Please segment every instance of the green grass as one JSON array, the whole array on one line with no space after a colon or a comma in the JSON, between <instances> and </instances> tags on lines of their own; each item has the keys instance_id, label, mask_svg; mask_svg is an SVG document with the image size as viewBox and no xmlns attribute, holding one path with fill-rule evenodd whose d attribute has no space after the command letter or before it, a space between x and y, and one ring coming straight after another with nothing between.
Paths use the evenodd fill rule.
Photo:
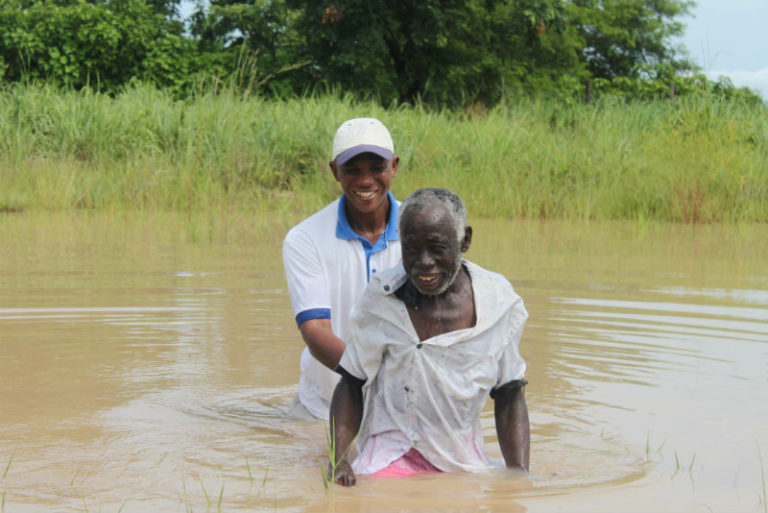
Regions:
<instances>
[{"instance_id":1,"label":"green grass","mask_svg":"<svg viewBox=\"0 0 768 513\"><path fill-rule=\"evenodd\" d=\"M2 475L2 477L4 480L7 476L9 471L15 455L15 450L11 455L8 462Z\"/></svg>"},{"instance_id":2,"label":"green grass","mask_svg":"<svg viewBox=\"0 0 768 513\"><path fill-rule=\"evenodd\" d=\"M322 481L325 489L328 490L330 485L336 482L336 471L340 463L347 455L357 440L357 433L353 438L347 448L341 453L340 457L337 457L337 451L335 433L335 417L331 421L331 431L325 430L326 446L329 463L327 473L322 464L320 466Z\"/></svg>"},{"instance_id":3,"label":"green grass","mask_svg":"<svg viewBox=\"0 0 768 513\"><path fill-rule=\"evenodd\" d=\"M204 484L202 480L202 477L198 476L198 477L202 491L208 507L208 509L210 509L211 503L210 498L208 494Z\"/></svg>"},{"instance_id":4,"label":"green grass","mask_svg":"<svg viewBox=\"0 0 768 513\"><path fill-rule=\"evenodd\" d=\"M630 104L608 100L595 105L522 100L489 110L432 111L420 106L391 109L330 95L282 101L240 96L225 89L181 102L151 87L135 86L114 97L86 92L61 91L52 87L13 84L0 89L0 212L71 209L166 210L182 211L235 209L289 216L311 212L339 194L328 168L330 145L336 127L347 118L364 115L382 118L392 132L402 165L392 188L400 200L417 188L427 186L449 187L462 195L474 216L494 217L661 220L693 223L768 222L768 112L714 97Z\"/></svg>"},{"instance_id":5,"label":"green grass","mask_svg":"<svg viewBox=\"0 0 768 513\"><path fill-rule=\"evenodd\" d=\"M8 474L15 455L15 450L11 455L3 473L1 477L4 481ZM6 495L7 491L3 491L0 495L0 512L5 512Z\"/></svg>"},{"instance_id":6,"label":"green grass","mask_svg":"<svg viewBox=\"0 0 768 513\"><path fill-rule=\"evenodd\" d=\"M253 484L254 481L250 466L248 460L247 455L244 455L245 464L247 471L250 483Z\"/></svg>"}]
</instances>

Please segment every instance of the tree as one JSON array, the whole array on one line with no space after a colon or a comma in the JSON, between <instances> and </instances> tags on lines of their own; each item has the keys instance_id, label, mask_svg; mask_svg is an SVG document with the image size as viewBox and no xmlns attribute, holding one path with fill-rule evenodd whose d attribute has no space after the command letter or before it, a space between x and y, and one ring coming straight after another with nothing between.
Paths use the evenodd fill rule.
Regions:
<instances>
[{"instance_id":1,"label":"tree","mask_svg":"<svg viewBox=\"0 0 768 513\"><path fill-rule=\"evenodd\" d=\"M573 95L589 78L638 77L662 64L681 70L695 69L671 44L671 37L683 31L678 18L689 11L692 0L401 0L396 2L375 0L212 0L210 16L197 19L202 48L212 48L224 41L223 49L245 44L258 54L260 72L269 76L290 69L284 80L296 92L319 84L336 85L343 90L376 98L385 103L422 101L438 105L460 105L480 100L491 105L507 94L536 93Z\"/></svg>"},{"instance_id":2,"label":"tree","mask_svg":"<svg viewBox=\"0 0 768 513\"><path fill-rule=\"evenodd\" d=\"M568 21L575 25L584 42L580 57L587 65L590 75L596 78L635 77L645 68L666 63L678 71L692 70L696 67L676 48L672 46L672 37L682 34L684 26L677 18L688 13L694 4L693 0L570 0L566 5Z\"/></svg>"},{"instance_id":3,"label":"tree","mask_svg":"<svg viewBox=\"0 0 768 513\"><path fill-rule=\"evenodd\" d=\"M112 90L134 78L143 78L153 80L170 87L187 73L193 47L181 34L181 24L155 12L155 7L141 0L112 0L107 3L93 3L82 0L61 1L41 0L0 0L0 77L7 80L40 79L77 88L88 85L94 88Z\"/></svg>"},{"instance_id":4,"label":"tree","mask_svg":"<svg viewBox=\"0 0 768 513\"><path fill-rule=\"evenodd\" d=\"M559 62L558 74L574 70L567 67L578 64L577 59L560 58L566 53L576 57L575 48L568 49L568 39L563 38L564 14L560 0L524 0L515 2L500 0L406 0L395 2L380 0L337 0L333 2L288 0L290 5L299 11L298 30L307 39L305 53L315 65L311 69L314 80L341 85L343 89L366 93L386 101L413 102L418 98L434 104L453 105L481 99L491 103L499 100L503 79L511 79L512 85L524 86L533 74L540 76L539 69L546 70L551 63Z\"/></svg>"},{"instance_id":5,"label":"tree","mask_svg":"<svg viewBox=\"0 0 768 513\"><path fill-rule=\"evenodd\" d=\"M213 0L193 14L191 38L184 34L182 23L173 17L180 0L0 0L0 80L43 79L74 87L89 86L111 90L133 79L144 79L183 96L200 70L216 80L229 78L240 87L276 94L300 93L326 86L379 100L383 104L424 102L435 106L461 106L479 101L490 105L514 95L535 94L574 96L587 80L601 91L650 91L655 95L681 71L696 69L670 41L683 30L678 18L689 12L693 0L333 0ZM659 81L649 88L635 80ZM619 79L617 89L609 83Z\"/></svg>"},{"instance_id":6,"label":"tree","mask_svg":"<svg viewBox=\"0 0 768 513\"><path fill-rule=\"evenodd\" d=\"M285 79L284 74L309 63L299 57L300 49L305 43L296 30L296 11L289 8L283 0L212 0L208 6L200 6L192 17L192 33L197 37L198 47L209 63L213 64L218 75L236 76L239 82L244 82L260 87L264 85L273 92L298 91L301 87L301 79Z\"/></svg>"}]
</instances>

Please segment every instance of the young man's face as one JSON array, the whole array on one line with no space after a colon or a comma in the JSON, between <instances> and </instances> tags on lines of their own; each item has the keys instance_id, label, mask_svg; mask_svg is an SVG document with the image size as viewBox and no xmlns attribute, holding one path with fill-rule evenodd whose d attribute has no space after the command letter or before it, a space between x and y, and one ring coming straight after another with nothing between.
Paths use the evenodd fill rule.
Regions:
<instances>
[{"instance_id":1,"label":"young man's face","mask_svg":"<svg viewBox=\"0 0 768 513\"><path fill-rule=\"evenodd\" d=\"M472 233L469 228L463 240L458 241L455 222L446 206L438 203L428 207L422 211L408 210L402 223L400 236L401 240L403 266L410 280L422 294L432 296L443 294L453 284L461 266L461 253L467 251Z\"/></svg>"},{"instance_id":2,"label":"young man's face","mask_svg":"<svg viewBox=\"0 0 768 513\"><path fill-rule=\"evenodd\" d=\"M331 167L335 178L340 184L347 198L347 206L359 213L372 213L383 207L387 206L387 197L392 179L396 176L399 159L396 155L392 160L386 160L372 153L362 153L338 167L335 162L331 162Z\"/></svg>"}]
</instances>

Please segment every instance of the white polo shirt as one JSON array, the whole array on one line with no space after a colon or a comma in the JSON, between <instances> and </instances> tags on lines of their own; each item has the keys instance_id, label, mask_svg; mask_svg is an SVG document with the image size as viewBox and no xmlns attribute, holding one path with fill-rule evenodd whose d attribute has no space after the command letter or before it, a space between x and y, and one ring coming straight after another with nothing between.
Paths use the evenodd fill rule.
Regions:
<instances>
[{"instance_id":1,"label":"white polo shirt","mask_svg":"<svg viewBox=\"0 0 768 513\"><path fill-rule=\"evenodd\" d=\"M309 319L330 319L334 334L346 342L350 334L350 313L361 296L371 276L399 263L401 259L400 243L397 235L398 203L390 191L388 195L391 208L385 231L375 245L353 231L346 217L346 204L343 196L292 228L286 236L283 245L283 261L293 312L298 325ZM301 374L298 395L302 404L317 418L327 418L332 395L339 376L314 358L305 346L300 359Z\"/></svg>"},{"instance_id":2,"label":"white polo shirt","mask_svg":"<svg viewBox=\"0 0 768 513\"><path fill-rule=\"evenodd\" d=\"M524 377L526 365L519 352L519 345L527 315L521 299L503 276L464 261L471 279L475 302L476 326L447 333L421 341L414 328L405 304L394 292L408 280L401 265L374 276L353 313L352 322L352 337L340 362L341 367L354 377L364 380L365 403L361 428L357 438L358 456L352 465L357 474L370 474L384 468L414 447L431 463L442 471L476 471L487 468L489 463L484 447L480 415L491 390Z\"/></svg>"}]
</instances>

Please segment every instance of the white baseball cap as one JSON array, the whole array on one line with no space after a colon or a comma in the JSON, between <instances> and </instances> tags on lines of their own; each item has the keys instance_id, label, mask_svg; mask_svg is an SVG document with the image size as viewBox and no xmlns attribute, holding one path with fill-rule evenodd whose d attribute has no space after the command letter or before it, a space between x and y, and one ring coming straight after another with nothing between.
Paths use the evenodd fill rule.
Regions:
<instances>
[{"instance_id":1,"label":"white baseball cap","mask_svg":"<svg viewBox=\"0 0 768 513\"><path fill-rule=\"evenodd\" d=\"M373 153L387 160L391 160L394 155L394 146L390 133L382 122L374 118L355 118L345 121L338 129L334 138L332 152L336 165L340 166L361 153Z\"/></svg>"}]
</instances>

